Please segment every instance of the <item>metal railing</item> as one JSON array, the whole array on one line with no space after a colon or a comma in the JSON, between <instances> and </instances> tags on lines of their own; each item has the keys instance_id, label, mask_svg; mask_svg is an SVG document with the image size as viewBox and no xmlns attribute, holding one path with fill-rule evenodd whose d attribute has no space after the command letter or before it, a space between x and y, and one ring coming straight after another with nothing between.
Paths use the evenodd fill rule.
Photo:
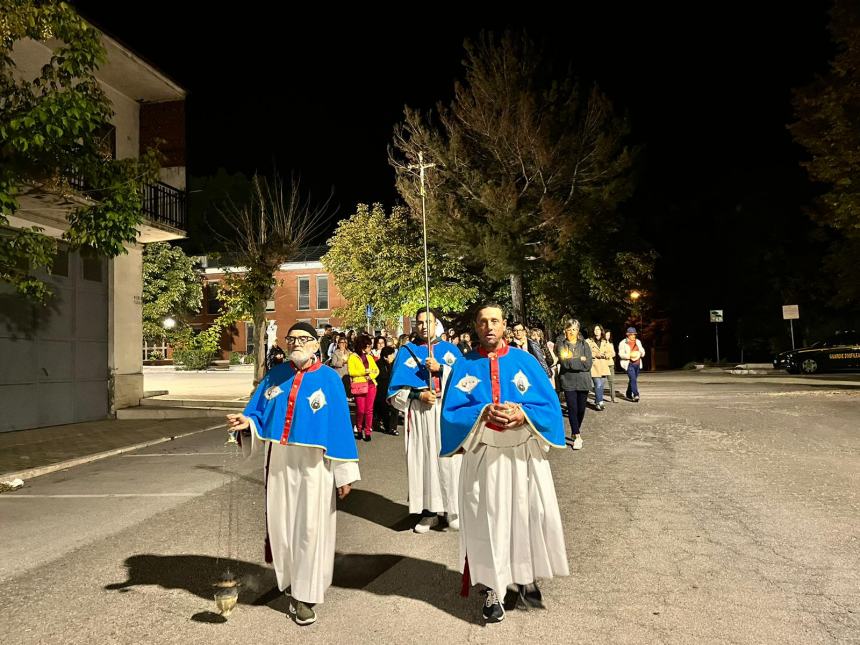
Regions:
<instances>
[{"instance_id":1,"label":"metal railing","mask_svg":"<svg viewBox=\"0 0 860 645\"><path fill-rule=\"evenodd\" d=\"M162 182L154 182L145 186L143 190L143 213L145 217L154 222L164 224L177 229L185 230L187 217L186 193L174 187Z\"/></svg>"}]
</instances>

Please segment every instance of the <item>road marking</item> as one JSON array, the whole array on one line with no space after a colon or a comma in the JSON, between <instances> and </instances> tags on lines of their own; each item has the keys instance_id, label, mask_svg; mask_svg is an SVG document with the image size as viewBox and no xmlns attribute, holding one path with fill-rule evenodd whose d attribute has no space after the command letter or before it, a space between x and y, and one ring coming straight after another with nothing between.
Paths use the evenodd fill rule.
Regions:
<instances>
[{"instance_id":1,"label":"road marking","mask_svg":"<svg viewBox=\"0 0 860 645\"><path fill-rule=\"evenodd\" d=\"M185 453L161 453L139 454L125 454L121 456L124 458L156 457L187 456L231 456L230 453L220 452L187 452Z\"/></svg>"},{"instance_id":2,"label":"road marking","mask_svg":"<svg viewBox=\"0 0 860 645\"><path fill-rule=\"evenodd\" d=\"M0 495L0 501L12 499L54 498L131 498L150 497L154 498L173 497L191 497L200 496L204 493L194 493L187 492L183 493L150 493L104 494L8 494Z\"/></svg>"}]
</instances>

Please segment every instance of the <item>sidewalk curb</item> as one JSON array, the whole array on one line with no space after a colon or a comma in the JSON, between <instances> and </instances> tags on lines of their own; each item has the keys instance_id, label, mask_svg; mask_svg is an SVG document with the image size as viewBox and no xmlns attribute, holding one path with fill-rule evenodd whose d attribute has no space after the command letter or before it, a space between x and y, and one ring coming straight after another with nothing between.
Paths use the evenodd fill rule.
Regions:
<instances>
[{"instance_id":1,"label":"sidewalk curb","mask_svg":"<svg viewBox=\"0 0 860 645\"><path fill-rule=\"evenodd\" d=\"M224 422L204 428L181 434L152 440L103 452L88 455L56 463L15 472L0 474L0 481L4 481L19 478L25 481L40 476L117 455L200 433L214 430L220 428L224 428Z\"/></svg>"}]
</instances>

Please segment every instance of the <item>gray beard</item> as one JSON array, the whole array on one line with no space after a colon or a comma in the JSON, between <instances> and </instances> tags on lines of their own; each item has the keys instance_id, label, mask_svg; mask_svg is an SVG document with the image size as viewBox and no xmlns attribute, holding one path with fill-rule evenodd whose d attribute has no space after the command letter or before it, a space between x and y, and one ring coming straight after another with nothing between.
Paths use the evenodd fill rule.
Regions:
<instances>
[{"instance_id":1,"label":"gray beard","mask_svg":"<svg viewBox=\"0 0 860 645\"><path fill-rule=\"evenodd\" d=\"M291 362L297 367L302 367L310 358L310 354L304 351L305 350L296 349L291 352L289 357Z\"/></svg>"}]
</instances>

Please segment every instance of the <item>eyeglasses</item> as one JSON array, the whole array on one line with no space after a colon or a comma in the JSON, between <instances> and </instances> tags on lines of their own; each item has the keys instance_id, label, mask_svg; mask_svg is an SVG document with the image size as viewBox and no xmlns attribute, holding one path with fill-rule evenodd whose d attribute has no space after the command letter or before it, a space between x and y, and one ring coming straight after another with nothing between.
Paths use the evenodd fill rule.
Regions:
<instances>
[{"instance_id":1,"label":"eyeglasses","mask_svg":"<svg viewBox=\"0 0 860 645\"><path fill-rule=\"evenodd\" d=\"M525 329L521 327L522 328L514 328L514 330L513 331L517 333L526 331L525 330Z\"/></svg>"},{"instance_id":2,"label":"eyeglasses","mask_svg":"<svg viewBox=\"0 0 860 645\"><path fill-rule=\"evenodd\" d=\"M315 340L312 336L302 336L298 337L292 336L287 336L285 341L289 344L297 345L302 346L306 344Z\"/></svg>"}]
</instances>

